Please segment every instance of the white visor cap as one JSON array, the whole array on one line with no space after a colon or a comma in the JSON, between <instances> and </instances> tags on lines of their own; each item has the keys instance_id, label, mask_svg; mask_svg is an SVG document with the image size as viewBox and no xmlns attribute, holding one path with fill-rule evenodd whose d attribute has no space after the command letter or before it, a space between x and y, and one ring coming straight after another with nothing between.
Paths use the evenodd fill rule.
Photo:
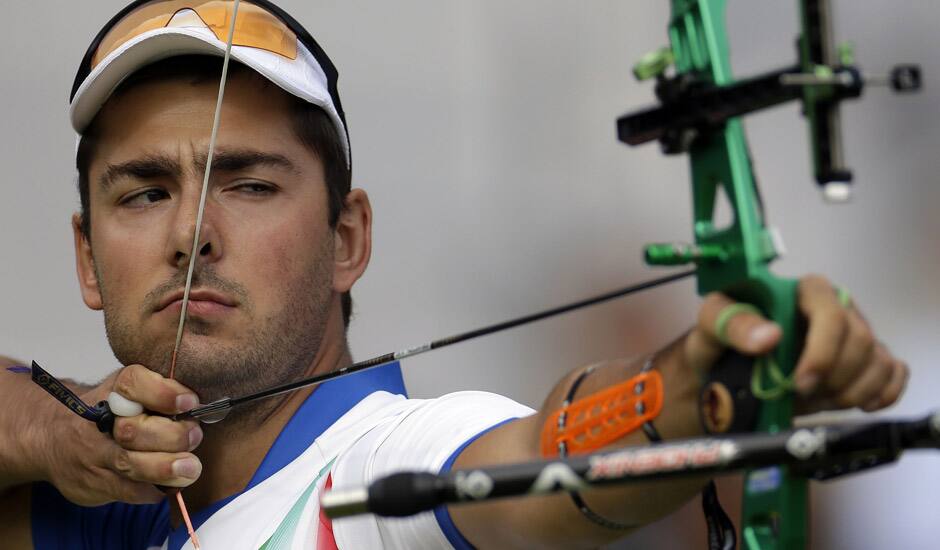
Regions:
<instances>
[{"instance_id":1,"label":"white visor cap","mask_svg":"<svg viewBox=\"0 0 940 550\"><path fill-rule=\"evenodd\" d=\"M144 33L128 41L112 52L93 69L77 90L70 105L70 119L74 130L81 135L117 87L128 77L141 68L166 58L194 54L225 56L226 45L190 10L183 10L176 14L166 27ZM318 61L298 38L296 59L291 59L263 49L243 46L232 46L231 57L256 71L287 92L323 109L329 116L341 138L347 166L351 166L348 132L337 111L329 92L327 77Z\"/></svg>"}]
</instances>

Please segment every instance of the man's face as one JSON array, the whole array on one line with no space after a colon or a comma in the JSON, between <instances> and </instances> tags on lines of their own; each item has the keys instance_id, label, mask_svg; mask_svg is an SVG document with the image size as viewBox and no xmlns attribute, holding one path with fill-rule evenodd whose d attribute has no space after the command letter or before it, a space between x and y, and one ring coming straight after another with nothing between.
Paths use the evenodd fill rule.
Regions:
<instances>
[{"instance_id":1,"label":"man's face","mask_svg":"<svg viewBox=\"0 0 940 550\"><path fill-rule=\"evenodd\" d=\"M199 243L187 321L175 377L198 392L204 402L263 388L296 377L311 365L320 346L327 320L339 309L334 280L334 232L328 225L327 194L322 165L315 155L301 143L292 130L288 100L284 93L245 74L233 75L227 86ZM89 172L91 230L90 247L78 238L79 272L86 304L103 309L109 342L122 364L140 363L167 375L177 328L217 94L217 83L194 84L183 79L142 83L109 100L98 118L99 139Z\"/></svg>"}]
</instances>

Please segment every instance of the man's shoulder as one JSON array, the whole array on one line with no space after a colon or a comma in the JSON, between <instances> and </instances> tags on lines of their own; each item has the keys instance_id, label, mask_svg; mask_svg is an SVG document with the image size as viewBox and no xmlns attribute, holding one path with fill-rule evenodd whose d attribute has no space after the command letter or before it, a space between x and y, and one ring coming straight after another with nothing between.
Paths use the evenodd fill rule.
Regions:
<instances>
[{"instance_id":1,"label":"man's shoulder","mask_svg":"<svg viewBox=\"0 0 940 550\"><path fill-rule=\"evenodd\" d=\"M389 429L400 429L406 427L412 427L422 430L444 425L456 426L485 424L489 422L531 415L534 410L507 397L494 393L483 391L469 390L454 392L431 398L411 398L382 391L373 392L354 406L324 433L325 435L335 428L342 429L359 424L388 424Z\"/></svg>"}]
</instances>

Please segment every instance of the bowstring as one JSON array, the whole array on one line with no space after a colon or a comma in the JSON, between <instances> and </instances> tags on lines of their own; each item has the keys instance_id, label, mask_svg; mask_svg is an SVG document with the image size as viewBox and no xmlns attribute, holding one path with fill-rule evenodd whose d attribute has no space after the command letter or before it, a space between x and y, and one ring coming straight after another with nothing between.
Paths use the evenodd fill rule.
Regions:
<instances>
[{"instance_id":1,"label":"bowstring","mask_svg":"<svg viewBox=\"0 0 940 550\"><path fill-rule=\"evenodd\" d=\"M218 95L215 109L203 182L197 212L192 247L188 265L180 316L172 358L169 378L173 378L175 372L176 360L183 335L194 271L199 244L212 165L220 122L220 116L224 95L238 9L241 0L234 0L232 16L227 38Z\"/></svg>"},{"instance_id":2,"label":"bowstring","mask_svg":"<svg viewBox=\"0 0 940 550\"><path fill-rule=\"evenodd\" d=\"M197 211L193 239L193 243L189 259L180 315L175 342L170 365L169 378L174 378L178 354L181 343L185 325L193 276L197 257L211 171L220 123L220 116L224 95L240 0L233 0L232 17L228 31L219 88L210 137L203 181ZM190 538L196 550L200 548L199 542L193 527L182 496L182 492L178 490L175 495Z\"/></svg>"}]
</instances>

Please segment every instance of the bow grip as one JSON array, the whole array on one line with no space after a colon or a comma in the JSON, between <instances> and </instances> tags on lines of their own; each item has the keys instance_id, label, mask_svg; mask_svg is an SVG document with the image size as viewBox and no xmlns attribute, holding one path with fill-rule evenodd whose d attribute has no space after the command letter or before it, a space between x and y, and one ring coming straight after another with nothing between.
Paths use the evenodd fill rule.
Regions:
<instances>
[{"instance_id":1,"label":"bow grip","mask_svg":"<svg viewBox=\"0 0 940 550\"><path fill-rule=\"evenodd\" d=\"M756 431L760 402L751 391L751 377L755 359L729 349L719 359L705 375L699 398L699 412L703 427L707 433L742 433Z\"/></svg>"}]
</instances>

